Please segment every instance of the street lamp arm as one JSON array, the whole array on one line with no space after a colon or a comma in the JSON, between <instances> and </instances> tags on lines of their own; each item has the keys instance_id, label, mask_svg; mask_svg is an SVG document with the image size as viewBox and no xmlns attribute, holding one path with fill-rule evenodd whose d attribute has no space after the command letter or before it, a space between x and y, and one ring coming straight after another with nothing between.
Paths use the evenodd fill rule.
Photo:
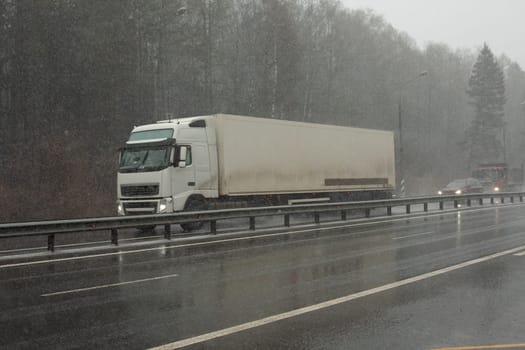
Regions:
<instances>
[{"instance_id":1,"label":"street lamp arm","mask_svg":"<svg viewBox=\"0 0 525 350\"><path fill-rule=\"evenodd\" d=\"M413 77L407 80L398 82L397 84L398 88L403 87L408 84L422 77L427 76L429 75L428 71L424 70L426 71L421 71L420 73Z\"/></svg>"}]
</instances>

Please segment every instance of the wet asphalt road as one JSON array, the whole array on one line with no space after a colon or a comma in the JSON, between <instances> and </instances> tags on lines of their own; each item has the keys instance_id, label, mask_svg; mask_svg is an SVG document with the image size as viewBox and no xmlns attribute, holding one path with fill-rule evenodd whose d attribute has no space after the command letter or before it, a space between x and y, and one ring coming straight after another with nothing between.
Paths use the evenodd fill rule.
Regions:
<instances>
[{"instance_id":1,"label":"wet asphalt road","mask_svg":"<svg viewBox=\"0 0 525 350\"><path fill-rule=\"evenodd\" d=\"M90 257L58 256L62 261L34 258L0 263L0 348L42 349L109 348L142 349L166 344L253 321L385 285L492 254L525 245L525 206L484 208L480 210L410 219L396 219L388 222L315 229L301 229L292 234L185 246L137 247L135 252L89 252ZM197 343L188 347L195 349L426 349L456 346L518 343L525 342L525 268L525 255L517 257L518 250L489 260L368 295L353 300L263 325L252 323L252 328Z\"/></svg>"}]
</instances>

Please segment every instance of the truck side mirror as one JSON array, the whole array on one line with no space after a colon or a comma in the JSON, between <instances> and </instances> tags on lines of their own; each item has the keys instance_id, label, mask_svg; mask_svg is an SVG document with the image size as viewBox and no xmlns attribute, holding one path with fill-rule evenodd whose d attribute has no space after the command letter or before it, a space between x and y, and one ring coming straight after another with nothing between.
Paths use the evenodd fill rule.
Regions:
<instances>
[{"instance_id":1,"label":"truck side mirror","mask_svg":"<svg viewBox=\"0 0 525 350\"><path fill-rule=\"evenodd\" d=\"M177 162L178 167L183 168L187 167L186 166L186 161L188 148L185 146L181 146L179 147L178 164Z\"/></svg>"}]
</instances>

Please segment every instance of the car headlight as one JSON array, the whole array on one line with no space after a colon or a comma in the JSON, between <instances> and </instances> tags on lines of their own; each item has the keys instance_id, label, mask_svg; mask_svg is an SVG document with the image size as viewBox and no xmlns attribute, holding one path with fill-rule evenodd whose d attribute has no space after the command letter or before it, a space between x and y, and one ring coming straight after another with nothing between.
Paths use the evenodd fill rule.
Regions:
<instances>
[{"instance_id":1,"label":"car headlight","mask_svg":"<svg viewBox=\"0 0 525 350\"><path fill-rule=\"evenodd\" d=\"M459 195L462 194L462 191L458 189L458 190L455 191L455 194Z\"/></svg>"},{"instance_id":2,"label":"car headlight","mask_svg":"<svg viewBox=\"0 0 525 350\"><path fill-rule=\"evenodd\" d=\"M500 190L500 188L496 186L495 188L494 186L494 192L499 192Z\"/></svg>"},{"instance_id":3,"label":"car headlight","mask_svg":"<svg viewBox=\"0 0 525 350\"><path fill-rule=\"evenodd\" d=\"M440 190L436 193L438 193L438 195L442 195L442 191Z\"/></svg>"},{"instance_id":4,"label":"car headlight","mask_svg":"<svg viewBox=\"0 0 525 350\"><path fill-rule=\"evenodd\" d=\"M121 202L117 202L117 211L118 215L125 215L125 214L122 203Z\"/></svg>"}]
</instances>

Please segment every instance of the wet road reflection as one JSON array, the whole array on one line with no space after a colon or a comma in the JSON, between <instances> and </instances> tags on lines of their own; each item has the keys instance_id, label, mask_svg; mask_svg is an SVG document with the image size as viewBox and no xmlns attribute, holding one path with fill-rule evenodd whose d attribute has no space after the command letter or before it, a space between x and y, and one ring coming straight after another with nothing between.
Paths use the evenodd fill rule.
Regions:
<instances>
[{"instance_id":1,"label":"wet road reflection","mask_svg":"<svg viewBox=\"0 0 525 350\"><path fill-rule=\"evenodd\" d=\"M0 328L7 330L0 335L0 347L29 347L32 343L43 349L81 347L122 348L146 348L245 323L384 285L525 244L523 207L509 207L365 225L313 230L276 237L217 243L209 246L163 247L134 254L123 254L0 269ZM295 319L200 345L211 348L380 348L389 341L390 348L408 344L392 338L395 332L420 339L412 345L428 346L424 338L438 339L433 332L424 330L421 325L436 326L435 315L442 314L448 302L461 310L461 299L468 299L468 313L477 317L477 322L469 321L467 313L459 318L487 334L500 326L502 292L515 296L506 290L516 274L516 267L499 260L489 264L470 267L470 273L460 272L440 277L441 283L429 279L417 287L406 286ZM41 297L53 292L95 287L105 287ZM441 334L446 323L461 324L444 316L445 321L437 333ZM420 314L427 315L427 319L417 320Z\"/></svg>"}]
</instances>

